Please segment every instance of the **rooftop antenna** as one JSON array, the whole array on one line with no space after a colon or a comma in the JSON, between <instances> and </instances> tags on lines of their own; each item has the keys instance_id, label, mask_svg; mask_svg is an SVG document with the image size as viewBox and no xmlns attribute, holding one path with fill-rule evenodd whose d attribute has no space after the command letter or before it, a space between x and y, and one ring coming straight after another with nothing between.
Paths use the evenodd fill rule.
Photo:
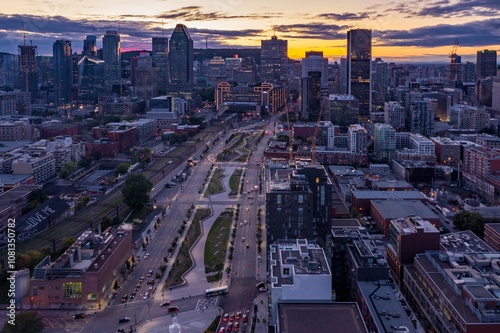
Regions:
<instances>
[{"instance_id":1,"label":"rooftop antenna","mask_svg":"<svg viewBox=\"0 0 500 333\"><path fill-rule=\"evenodd\" d=\"M24 35L24 46L26 46L26 32L24 28L24 22L22 22L22 27Z\"/></svg>"}]
</instances>

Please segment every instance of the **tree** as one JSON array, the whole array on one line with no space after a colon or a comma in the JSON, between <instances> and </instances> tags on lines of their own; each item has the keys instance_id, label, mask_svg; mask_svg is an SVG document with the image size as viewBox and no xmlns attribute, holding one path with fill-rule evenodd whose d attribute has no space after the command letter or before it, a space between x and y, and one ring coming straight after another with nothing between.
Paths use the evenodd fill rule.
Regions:
<instances>
[{"instance_id":1,"label":"tree","mask_svg":"<svg viewBox=\"0 0 500 333\"><path fill-rule=\"evenodd\" d=\"M48 198L46 194L44 193L42 189L37 189L33 191L32 191L29 196L27 205L23 208L23 215L30 211L31 210L45 202Z\"/></svg>"},{"instance_id":2,"label":"tree","mask_svg":"<svg viewBox=\"0 0 500 333\"><path fill-rule=\"evenodd\" d=\"M2 332L7 333L38 333L43 331L45 327L43 323L42 317L35 311L28 311L26 312L17 312L16 314L15 325L11 325L8 321L4 324Z\"/></svg>"},{"instance_id":3,"label":"tree","mask_svg":"<svg viewBox=\"0 0 500 333\"><path fill-rule=\"evenodd\" d=\"M484 235L484 223L485 225L484 219L480 213L474 212L470 212L464 211L456 214L453 219L453 223L456 228L461 231L470 230L478 236L482 238Z\"/></svg>"},{"instance_id":4,"label":"tree","mask_svg":"<svg viewBox=\"0 0 500 333\"><path fill-rule=\"evenodd\" d=\"M91 159L87 157L82 157L79 162L78 164L80 167L87 168L91 165Z\"/></svg>"},{"instance_id":5,"label":"tree","mask_svg":"<svg viewBox=\"0 0 500 333\"><path fill-rule=\"evenodd\" d=\"M125 162L118 164L116 168L115 173L118 175L123 175L127 173L129 169L130 165L130 164L129 164Z\"/></svg>"},{"instance_id":6,"label":"tree","mask_svg":"<svg viewBox=\"0 0 500 333\"><path fill-rule=\"evenodd\" d=\"M153 186L151 182L141 173L137 174L132 174L127 177L125 184L122 190L123 202L135 211L142 209L149 200L149 193Z\"/></svg>"},{"instance_id":7,"label":"tree","mask_svg":"<svg viewBox=\"0 0 500 333\"><path fill-rule=\"evenodd\" d=\"M67 161L63 166L59 175L61 177L59 178L65 179L67 178L73 173L77 170L77 163L73 161Z\"/></svg>"},{"instance_id":8,"label":"tree","mask_svg":"<svg viewBox=\"0 0 500 333\"><path fill-rule=\"evenodd\" d=\"M63 240L63 248L66 249L73 245L75 242L75 241L74 237L64 237Z\"/></svg>"},{"instance_id":9,"label":"tree","mask_svg":"<svg viewBox=\"0 0 500 333\"><path fill-rule=\"evenodd\" d=\"M148 148L142 148L138 150L137 150L133 156L131 160L135 163L140 163L141 167L145 167L147 164L151 162L151 150Z\"/></svg>"},{"instance_id":10,"label":"tree","mask_svg":"<svg viewBox=\"0 0 500 333\"><path fill-rule=\"evenodd\" d=\"M75 210L78 211L82 209L87 205L90 200L90 197L88 196L82 196L78 201L75 206Z\"/></svg>"}]
</instances>

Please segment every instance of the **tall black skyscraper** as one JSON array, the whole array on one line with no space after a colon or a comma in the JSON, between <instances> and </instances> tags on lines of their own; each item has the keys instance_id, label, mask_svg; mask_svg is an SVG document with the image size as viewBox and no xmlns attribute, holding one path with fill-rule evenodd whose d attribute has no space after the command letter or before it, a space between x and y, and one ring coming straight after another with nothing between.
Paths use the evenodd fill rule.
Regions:
<instances>
[{"instance_id":1,"label":"tall black skyscraper","mask_svg":"<svg viewBox=\"0 0 500 333\"><path fill-rule=\"evenodd\" d=\"M95 56L97 55L96 36L90 35L88 35L84 41L83 48L83 55Z\"/></svg>"},{"instance_id":2,"label":"tall black skyscraper","mask_svg":"<svg viewBox=\"0 0 500 333\"><path fill-rule=\"evenodd\" d=\"M359 111L360 121L369 119L371 108L371 55L372 51L371 30L365 29L354 29L347 32L347 56L348 60L347 64L348 80L348 94L352 95L359 100Z\"/></svg>"},{"instance_id":3,"label":"tall black skyscraper","mask_svg":"<svg viewBox=\"0 0 500 333\"><path fill-rule=\"evenodd\" d=\"M261 40L261 53L260 76L261 81L266 81L271 82L274 80L279 80L281 75L287 75L288 61L287 40L278 39L277 36L272 36L270 40Z\"/></svg>"},{"instance_id":4,"label":"tall black skyscraper","mask_svg":"<svg viewBox=\"0 0 500 333\"><path fill-rule=\"evenodd\" d=\"M26 45L26 37L25 40L24 45L18 45L19 53L19 85L22 91L29 92L31 96L32 103L38 96L38 72L36 64L36 50L37 46L30 45Z\"/></svg>"},{"instance_id":5,"label":"tall black skyscraper","mask_svg":"<svg viewBox=\"0 0 500 333\"><path fill-rule=\"evenodd\" d=\"M152 53L153 67L158 68L158 86L160 90L164 91L166 88L167 77L168 53L168 37L152 37Z\"/></svg>"},{"instance_id":6,"label":"tall black skyscraper","mask_svg":"<svg viewBox=\"0 0 500 333\"><path fill-rule=\"evenodd\" d=\"M305 120L314 121L318 121L319 114L321 105L321 90L322 72L318 71L309 71L306 76L301 78L301 119Z\"/></svg>"},{"instance_id":7,"label":"tall black skyscraper","mask_svg":"<svg viewBox=\"0 0 500 333\"><path fill-rule=\"evenodd\" d=\"M493 50L484 50L482 51L477 51L477 65L476 69L477 71L477 79L482 79L488 77L497 76L497 52Z\"/></svg>"},{"instance_id":8,"label":"tall black skyscraper","mask_svg":"<svg viewBox=\"0 0 500 333\"><path fill-rule=\"evenodd\" d=\"M167 88L167 93L181 94L190 99L194 86L193 59L193 41L189 34L186 26L182 24L178 24L175 28L170 40L168 58L169 78Z\"/></svg>"},{"instance_id":9,"label":"tall black skyscraper","mask_svg":"<svg viewBox=\"0 0 500 333\"><path fill-rule=\"evenodd\" d=\"M120 37L117 31L107 31L103 38L103 50L104 70L105 82L107 86L111 86L111 85L120 81L121 79L121 60L120 41Z\"/></svg>"},{"instance_id":10,"label":"tall black skyscraper","mask_svg":"<svg viewBox=\"0 0 500 333\"><path fill-rule=\"evenodd\" d=\"M71 88L72 90L73 76L72 66L73 62L72 55L71 41L67 40L57 40L53 45L53 62L54 78L55 100L55 105L58 107L62 107L71 103L72 99Z\"/></svg>"}]
</instances>

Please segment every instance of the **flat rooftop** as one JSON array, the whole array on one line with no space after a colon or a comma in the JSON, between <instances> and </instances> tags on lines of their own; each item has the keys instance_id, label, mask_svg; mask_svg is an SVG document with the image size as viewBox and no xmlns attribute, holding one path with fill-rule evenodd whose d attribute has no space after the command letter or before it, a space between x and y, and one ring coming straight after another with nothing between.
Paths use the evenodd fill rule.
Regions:
<instances>
[{"instance_id":1,"label":"flat rooftop","mask_svg":"<svg viewBox=\"0 0 500 333\"><path fill-rule=\"evenodd\" d=\"M333 303L329 304L309 303L278 303L279 326L280 332L293 333L320 332L332 332L334 327L336 332L349 333L363 333L368 332L359 309L356 303Z\"/></svg>"},{"instance_id":2,"label":"flat rooftop","mask_svg":"<svg viewBox=\"0 0 500 333\"><path fill-rule=\"evenodd\" d=\"M477 236L470 230L445 234L440 236L440 246L444 251L461 252L495 252L492 248Z\"/></svg>"},{"instance_id":3,"label":"flat rooftop","mask_svg":"<svg viewBox=\"0 0 500 333\"><path fill-rule=\"evenodd\" d=\"M409 199L422 200L426 197L418 191L385 191L363 190L353 190L352 193L357 199L369 199L374 200L379 199L383 200L394 199L402 199L409 200Z\"/></svg>"},{"instance_id":4,"label":"flat rooftop","mask_svg":"<svg viewBox=\"0 0 500 333\"><path fill-rule=\"evenodd\" d=\"M427 205L418 200L373 200L372 204L380 213L384 218L394 219L402 217L414 215L419 216L424 220L431 219L435 220L440 218L440 216L432 211ZM414 192L412 191L401 191L404 192Z\"/></svg>"},{"instance_id":5,"label":"flat rooftop","mask_svg":"<svg viewBox=\"0 0 500 333\"><path fill-rule=\"evenodd\" d=\"M411 321L394 292L395 285L382 281L358 281L358 286L367 307L377 327L378 332L394 332L398 331L395 327L400 331L412 333L416 331ZM407 327L407 331L403 329Z\"/></svg>"}]
</instances>

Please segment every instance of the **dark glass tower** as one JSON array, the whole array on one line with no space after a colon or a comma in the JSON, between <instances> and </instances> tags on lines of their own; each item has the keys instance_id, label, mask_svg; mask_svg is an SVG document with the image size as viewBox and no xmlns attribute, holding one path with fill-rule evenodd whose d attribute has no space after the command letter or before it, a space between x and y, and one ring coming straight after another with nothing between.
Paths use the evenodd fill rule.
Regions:
<instances>
[{"instance_id":1,"label":"dark glass tower","mask_svg":"<svg viewBox=\"0 0 500 333\"><path fill-rule=\"evenodd\" d=\"M180 94L190 98L194 87L193 58L193 41L189 34L186 26L182 24L178 24L175 28L170 40L168 58L169 62L168 66L169 76L167 90L168 93Z\"/></svg>"},{"instance_id":2,"label":"dark glass tower","mask_svg":"<svg viewBox=\"0 0 500 333\"><path fill-rule=\"evenodd\" d=\"M121 80L121 62L120 41L120 37L117 31L107 31L103 38L103 49L104 71L105 81L107 86L111 86Z\"/></svg>"},{"instance_id":3,"label":"dark glass tower","mask_svg":"<svg viewBox=\"0 0 500 333\"><path fill-rule=\"evenodd\" d=\"M152 53L153 67L158 68L158 87L162 90L166 89L167 76L168 54L168 37L152 37Z\"/></svg>"},{"instance_id":4,"label":"dark glass tower","mask_svg":"<svg viewBox=\"0 0 500 333\"><path fill-rule=\"evenodd\" d=\"M371 108L371 55L372 51L371 30L365 29L354 29L347 32L347 53L348 60L347 64L348 82L348 94L352 95L359 100L359 111L360 121L369 119Z\"/></svg>"},{"instance_id":5,"label":"dark glass tower","mask_svg":"<svg viewBox=\"0 0 500 333\"><path fill-rule=\"evenodd\" d=\"M53 45L53 64L54 76L55 106L60 107L64 107L71 103L72 99L72 92L73 74L72 67L73 61L72 56L71 41L67 40L57 40Z\"/></svg>"},{"instance_id":6,"label":"dark glass tower","mask_svg":"<svg viewBox=\"0 0 500 333\"><path fill-rule=\"evenodd\" d=\"M279 80L281 75L286 75L288 66L287 44L287 40L278 39L277 36L272 36L270 40L261 40L261 54L260 77L261 81L268 81Z\"/></svg>"},{"instance_id":7,"label":"dark glass tower","mask_svg":"<svg viewBox=\"0 0 500 333\"><path fill-rule=\"evenodd\" d=\"M37 46L29 45L24 44L18 46L19 52L19 85L22 91L29 92L31 96L31 103L38 97L38 72L36 64L36 50Z\"/></svg>"},{"instance_id":8,"label":"dark glass tower","mask_svg":"<svg viewBox=\"0 0 500 333\"><path fill-rule=\"evenodd\" d=\"M88 35L84 41L83 48L83 55L96 56L97 54L96 40L96 36L90 35Z\"/></svg>"},{"instance_id":9,"label":"dark glass tower","mask_svg":"<svg viewBox=\"0 0 500 333\"><path fill-rule=\"evenodd\" d=\"M482 51L477 51L477 65L476 69L477 73L477 79L482 79L488 77L497 76L497 51L491 50L484 50Z\"/></svg>"}]
</instances>

